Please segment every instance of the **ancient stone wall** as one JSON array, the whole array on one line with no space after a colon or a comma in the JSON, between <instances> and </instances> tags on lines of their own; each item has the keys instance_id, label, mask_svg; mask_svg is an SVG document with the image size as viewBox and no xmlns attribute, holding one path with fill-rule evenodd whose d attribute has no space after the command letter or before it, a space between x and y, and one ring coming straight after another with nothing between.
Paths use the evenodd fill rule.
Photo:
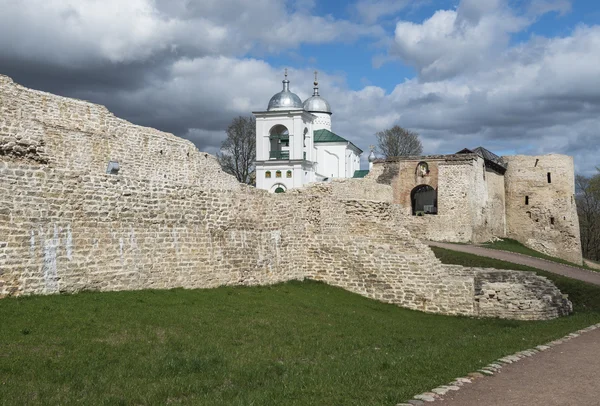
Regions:
<instances>
[{"instance_id":1,"label":"ancient stone wall","mask_svg":"<svg viewBox=\"0 0 600 406\"><path fill-rule=\"evenodd\" d=\"M455 155L412 157L386 161L376 163L370 177L382 183L389 184L394 188L393 201L403 208L402 212L407 216L404 221L413 236L429 240L456 242L485 242L493 236L505 237L504 190L504 177L492 170L486 168L484 160L476 154ZM436 215L412 216L411 203L411 192L415 187L423 184L431 186L437 190L438 211ZM427 162L430 171L424 176L420 174L417 167L420 162Z\"/></svg>"},{"instance_id":2,"label":"ancient stone wall","mask_svg":"<svg viewBox=\"0 0 600 406\"><path fill-rule=\"evenodd\" d=\"M549 281L540 281L530 274L511 280L502 288L536 305L514 312L507 301L487 301L484 310L476 299L480 271L442 265L427 247L411 237L404 225L405 218L398 205L391 204L392 189L368 179L331 182L284 194L273 195L240 184L217 168L214 158L193 149L190 143L170 135L117 120L102 107L25 89L2 77L0 84L0 214L0 296L100 290L104 291L180 287L193 288L246 284L267 284L308 277L323 281L369 297L415 309L448 314L485 315L513 318L550 318L568 309L568 302L548 301L547 296L560 297L560 293ZM104 173L107 159L122 162L122 170L115 174ZM161 150L178 158L154 164ZM513 271L488 271L503 274Z\"/></svg>"},{"instance_id":3,"label":"ancient stone wall","mask_svg":"<svg viewBox=\"0 0 600 406\"><path fill-rule=\"evenodd\" d=\"M579 264L582 263L579 226L574 195L574 167L572 157L554 154L539 156L507 156L502 158L509 165L505 175L506 201L507 235L538 251Z\"/></svg>"},{"instance_id":4,"label":"ancient stone wall","mask_svg":"<svg viewBox=\"0 0 600 406\"><path fill-rule=\"evenodd\" d=\"M103 106L28 89L12 82L10 78L0 75L0 112L2 119L0 130L0 155L16 158L23 158L33 162L47 163L54 167L93 174L106 173L109 161L119 162L121 175L173 183L195 184L217 189L234 189L240 187L235 179L228 176L217 176L222 171L214 156L198 151L190 141L151 128L132 125L124 120L117 118ZM201 176L208 172L216 176Z\"/></svg>"}]
</instances>

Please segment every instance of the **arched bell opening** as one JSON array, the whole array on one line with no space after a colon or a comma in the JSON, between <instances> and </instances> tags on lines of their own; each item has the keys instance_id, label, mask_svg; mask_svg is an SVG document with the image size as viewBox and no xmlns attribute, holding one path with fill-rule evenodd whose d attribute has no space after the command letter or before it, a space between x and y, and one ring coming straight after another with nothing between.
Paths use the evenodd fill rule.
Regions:
<instances>
[{"instance_id":1,"label":"arched bell opening","mask_svg":"<svg viewBox=\"0 0 600 406\"><path fill-rule=\"evenodd\" d=\"M270 159L289 159L289 137L290 139L289 130L284 125L278 124L271 128L269 132L270 146Z\"/></svg>"}]
</instances>

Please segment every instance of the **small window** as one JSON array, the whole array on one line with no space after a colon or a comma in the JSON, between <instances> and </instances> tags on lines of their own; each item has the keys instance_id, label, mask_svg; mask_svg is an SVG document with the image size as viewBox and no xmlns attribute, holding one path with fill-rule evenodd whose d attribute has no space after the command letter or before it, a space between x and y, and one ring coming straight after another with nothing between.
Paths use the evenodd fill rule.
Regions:
<instances>
[{"instance_id":1,"label":"small window","mask_svg":"<svg viewBox=\"0 0 600 406\"><path fill-rule=\"evenodd\" d=\"M551 174L549 171L547 174L547 181L548 183L552 183L551 180Z\"/></svg>"},{"instance_id":2,"label":"small window","mask_svg":"<svg viewBox=\"0 0 600 406\"><path fill-rule=\"evenodd\" d=\"M266 171L265 174L265 178L271 178L271 173L270 171Z\"/></svg>"},{"instance_id":3,"label":"small window","mask_svg":"<svg viewBox=\"0 0 600 406\"><path fill-rule=\"evenodd\" d=\"M529 205L529 196L525 196L525 205Z\"/></svg>"},{"instance_id":4,"label":"small window","mask_svg":"<svg viewBox=\"0 0 600 406\"><path fill-rule=\"evenodd\" d=\"M550 221L551 225L554 225L555 223L555 219L554 217L550 217Z\"/></svg>"},{"instance_id":5,"label":"small window","mask_svg":"<svg viewBox=\"0 0 600 406\"><path fill-rule=\"evenodd\" d=\"M277 187L274 192L277 193L285 193L285 190L281 187Z\"/></svg>"},{"instance_id":6,"label":"small window","mask_svg":"<svg viewBox=\"0 0 600 406\"><path fill-rule=\"evenodd\" d=\"M290 170L289 169L286 173L286 178L292 178L292 171Z\"/></svg>"},{"instance_id":7,"label":"small window","mask_svg":"<svg viewBox=\"0 0 600 406\"><path fill-rule=\"evenodd\" d=\"M281 178L282 176L282 172L280 171L276 171L276 178Z\"/></svg>"}]
</instances>

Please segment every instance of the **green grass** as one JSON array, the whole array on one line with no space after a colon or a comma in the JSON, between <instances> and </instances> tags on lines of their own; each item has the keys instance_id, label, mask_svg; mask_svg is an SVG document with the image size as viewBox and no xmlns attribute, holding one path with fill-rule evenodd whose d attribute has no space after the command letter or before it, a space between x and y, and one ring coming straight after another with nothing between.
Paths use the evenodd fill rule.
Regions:
<instances>
[{"instance_id":1,"label":"green grass","mask_svg":"<svg viewBox=\"0 0 600 406\"><path fill-rule=\"evenodd\" d=\"M584 265L583 265L570 262L556 257L550 256L527 247L518 241L512 239L504 238L498 241L485 243L480 245L487 248L512 252L522 254L547 260L589 270L594 270Z\"/></svg>"},{"instance_id":2,"label":"green grass","mask_svg":"<svg viewBox=\"0 0 600 406\"><path fill-rule=\"evenodd\" d=\"M502 356L555 339L600 320L597 288L575 284L569 294L581 301L574 316L543 322L526 322L431 315L380 303L337 288L314 282L293 282L269 287L228 287L206 290L138 291L0 299L0 405L42 404L137 405L190 404L195 405L392 405L479 368Z\"/></svg>"}]
</instances>

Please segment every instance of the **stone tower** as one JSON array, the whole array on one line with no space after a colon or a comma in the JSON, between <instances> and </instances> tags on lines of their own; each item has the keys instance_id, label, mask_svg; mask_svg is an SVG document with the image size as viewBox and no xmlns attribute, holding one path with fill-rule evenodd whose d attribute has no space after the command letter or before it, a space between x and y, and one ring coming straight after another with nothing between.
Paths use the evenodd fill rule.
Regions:
<instances>
[{"instance_id":1,"label":"stone tower","mask_svg":"<svg viewBox=\"0 0 600 406\"><path fill-rule=\"evenodd\" d=\"M562 258L581 265L582 261L579 225L574 194L574 166L572 157L558 154L550 154L541 156L504 156L503 160L507 163L507 170L505 174L507 236L520 241L531 248L549 255Z\"/></svg>"}]
</instances>

